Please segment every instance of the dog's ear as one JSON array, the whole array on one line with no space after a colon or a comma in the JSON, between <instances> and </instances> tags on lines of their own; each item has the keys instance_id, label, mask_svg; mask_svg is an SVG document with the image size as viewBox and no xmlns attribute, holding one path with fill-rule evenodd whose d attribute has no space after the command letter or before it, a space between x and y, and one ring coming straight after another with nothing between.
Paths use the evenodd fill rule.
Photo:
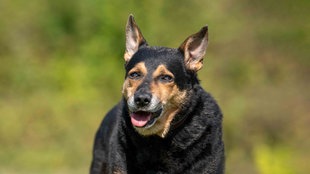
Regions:
<instances>
[{"instance_id":1,"label":"dog's ear","mask_svg":"<svg viewBox=\"0 0 310 174\"><path fill-rule=\"evenodd\" d=\"M208 26L204 26L199 32L194 34L190 36L183 42L179 48L180 51L183 52L184 55L184 59L187 70L188 69L196 72L202 68L203 64L203 58L206 52L206 50L208 43Z\"/></svg>"},{"instance_id":2,"label":"dog's ear","mask_svg":"<svg viewBox=\"0 0 310 174\"><path fill-rule=\"evenodd\" d=\"M147 43L142 34L134 19L133 15L130 15L127 22L126 29L126 48L124 56L124 58L126 62L127 63L138 50L141 45L147 44Z\"/></svg>"}]
</instances>

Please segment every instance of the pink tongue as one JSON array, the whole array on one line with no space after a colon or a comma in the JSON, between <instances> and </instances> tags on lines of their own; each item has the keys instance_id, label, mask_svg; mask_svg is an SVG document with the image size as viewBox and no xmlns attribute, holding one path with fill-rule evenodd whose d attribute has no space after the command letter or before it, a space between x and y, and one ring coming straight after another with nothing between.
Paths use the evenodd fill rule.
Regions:
<instances>
[{"instance_id":1,"label":"pink tongue","mask_svg":"<svg viewBox=\"0 0 310 174\"><path fill-rule=\"evenodd\" d=\"M131 121L134 126L138 127L142 127L146 125L147 123L151 118L151 113L145 112L137 112L135 113L131 113Z\"/></svg>"}]
</instances>

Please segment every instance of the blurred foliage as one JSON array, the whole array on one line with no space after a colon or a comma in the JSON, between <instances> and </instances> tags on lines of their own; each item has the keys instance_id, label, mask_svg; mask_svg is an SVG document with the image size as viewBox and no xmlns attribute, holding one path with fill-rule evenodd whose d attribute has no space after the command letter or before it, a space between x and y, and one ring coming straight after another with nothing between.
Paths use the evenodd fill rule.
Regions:
<instances>
[{"instance_id":1,"label":"blurred foliage","mask_svg":"<svg viewBox=\"0 0 310 174\"><path fill-rule=\"evenodd\" d=\"M291 154L290 156L290 150L279 147L272 149L269 147L265 145L261 145L256 147L254 152L255 156L255 160L259 170L261 174L266 174L275 173L275 174L279 173L284 174L294 174L296 169L294 168L295 166L291 164L290 163L292 156Z\"/></svg>"},{"instance_id":2,"label":"blurred foliage","mask_svg":"<svg viewBox=\"0 0 310 174\"><path fill-rule=\"evenodd\" d=\"M209 27L210 42L205 62L205 68L199 72L202 85L217 99L224 113L224 137L226 145L226 173L276 174L307 173L310 169L310 141L309 137L310 127L309 107L310 101L309 85L310 61L309 57L310 35L309 10L310 4L309 0L289 1L261 0L213 1L209 0L149 1L94 0L86 1L81 0L51 1L47 0L17 1L0 0L0 173L87 173L91 158L92 143L95 132L103 116L121 97L121 90L123 78L124 29L128 14L133 13L144 35L151 45L160 45L176 47L188 36L207 23Z\"/></svg>"}]
</instances>

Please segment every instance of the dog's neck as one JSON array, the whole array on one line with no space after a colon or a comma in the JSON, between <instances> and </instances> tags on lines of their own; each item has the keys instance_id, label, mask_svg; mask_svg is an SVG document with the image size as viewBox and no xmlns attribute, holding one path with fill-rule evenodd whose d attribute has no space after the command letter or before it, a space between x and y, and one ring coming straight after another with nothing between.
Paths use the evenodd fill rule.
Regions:
<instances>
[{"instance_id":1,"label":"dog's neck","mask_svg":"<svg viewBox=\"0 0 310 174\"><path fill-rule=\"evenodd\" d=\"M180 127L189 119L193 116L194 109L196 108L197 104L199 101L198 96L199 98L199 95L195 95L201 88L199 84L193 85L193 88L188 92L187 101L183 106L181 106L180 112L176 115L171 124L170 131L172 131L176 130Z\"/></svg>"}]
</instances>

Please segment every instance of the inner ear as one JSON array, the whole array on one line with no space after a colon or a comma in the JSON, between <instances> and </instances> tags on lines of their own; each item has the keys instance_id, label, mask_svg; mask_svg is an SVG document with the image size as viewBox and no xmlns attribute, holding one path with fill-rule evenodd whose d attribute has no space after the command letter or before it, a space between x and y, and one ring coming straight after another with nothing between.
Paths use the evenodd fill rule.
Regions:
<instances>
[{"instance_id":1,"label":"inner ear","mask_svg":"<svg viewBox=\"0 0 310 174\"><path fill-rule=\"evenodd\" d=\"M184 56L184 61L187 69L191 70L196 72L202 68L203 64L203 58L206 52L206 50L208 43L208 26L205 26L198 32L190 36L183 42L179 48L180 51L183 52Z\"/></svg>"},{"instance_id":2,"label":"inner ear","mask_svg":"<svg viewBox=\"0 0 310 174\"><path fill-rule=\"evenodd\" d=\"M141 45L147 44L147 43L142 34L132 15L130 15L127 22L126 29L126 45L124 57L126 64L138 50Z\"/></svg>"}]
</instances>

